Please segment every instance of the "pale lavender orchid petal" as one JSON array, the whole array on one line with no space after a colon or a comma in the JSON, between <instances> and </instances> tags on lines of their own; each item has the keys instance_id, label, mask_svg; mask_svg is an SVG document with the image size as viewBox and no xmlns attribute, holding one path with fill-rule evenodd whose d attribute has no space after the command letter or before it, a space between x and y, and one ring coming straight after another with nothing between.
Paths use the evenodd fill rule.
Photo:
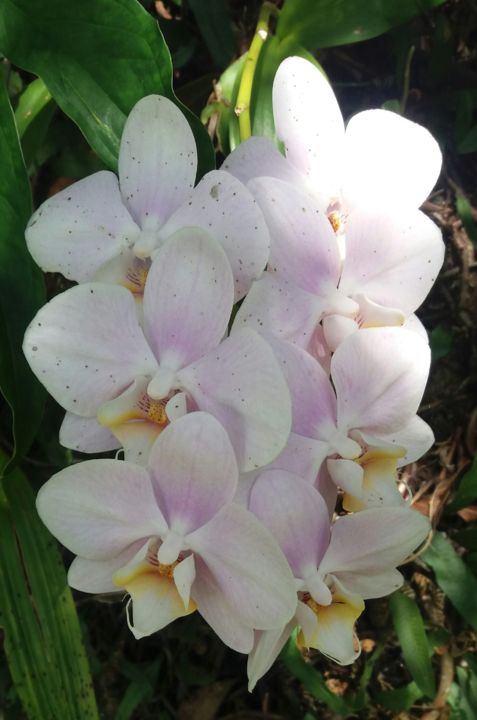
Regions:
<instances>
[{"instance_id":1,"label":"pale lavender orchid petal","mask_svg":"<svg viewBox=\"0 0 477 720\"><path fill-rule=\"evenodd\" d=\"M124 452L124 459L129 462L143 466L147 465L150 452L162 429L158 424L145 421L133 421L114 426L114 434L120 442Z\"/></svg>"},{"instance_id":2,"label":"pale lavender orchid petal","mask_svg":"<svg viewBox=\"0 0 477 720\"><path fill-rule=\"evenodd\" d=\"M151 450L149 457L149 464L153 477L153 484L157 499L170 529L182 535L190 533L210 521L223 506L232 500L237 486L238 472L232 445L224 429L214 417L202 412L193 412L177 420L163 430Z\"/></svg>"},{"instance_id":3,"label":"pale lavender orchid petal","mask_svg":"<svg viewBox=\"0 0 477 720\"><path fill-rule=\"evenodd\" d=\"M314 485L323 498L328 508L330 520L333 516L335 511L338 494L338 490L336 485L331 478L327 468L327 464L323 463L320 469L317 480L314 483Z\"/></svg>"},{"instance_id":4,"label":"pale lavender orchid petal","mask_svg":"<svg viewBox=\"0 0 477 720\"><path fill-rule=\"evenodd\" d=\"M197 163L197 153L193 134L184 115L173 102L165 97L150 95L140 100L134 107L128 117L122 135L118 161L121 192L125 203L136 221L143 230L157 230L186 198L194 185Z\"/></svg>"},{"instance_id":5,"label":"pale lavender orchid petal","mask_svg":"<svg viewBox=\"0 0 477 720\"><path fill-rule=\"evenodd\" d=\"M206 565L200 558L196 558L196 578L193 585L192 592L200 613L222 641L229 647L238 652L249 653L253 647L254 635L253 629L242 622L235 610L227 601L217 581Z\"/></svg>"},{"instance_id":6,"label":"pale lavender orchid petal","mask_svg":"<svg viewBox=\"0 0 477 720\"><path fill-rule=\"evenodd\" d=\"M274 469L285 470L299 476L303 479L311 484L315 483L322 464L329 451L328 443L310 438L291 432L289 439L284 449L280 454L266 469Z\"/></svg>"},{"instance_id":7,"label":"pale lavender orchid petal","mask_svg":"<svg viewBox=\"0 0 477 720\"><path fill-rule=\"evenodd\" d=\"M429 337L426 329L421 321L415 314L411 314L406 320L404 324L403 323L403 328L417 333L425 342L429 343Z\"/></svg>"},{"instance_id":8,"label":"pale lavender orchid petal","mask_svg":"<svg viewBox=\"0 0 477 720\"><path fill-rule=\"evenodd\" d=\"M433 444L435 439L433 431L426 422L416 415L411 418L402 428L395 432L390 434L378 433L368 433L357 431L354 434L364 447L366 445L371 448L388 448L393 449L397 447L405 450L404 455L398 459L398 467L404 466L415 461L424 455L430 448Z\"/></svg>"},{"instance_id":9,"label":"pale lavender orchid petal","mask_svg":"<svg viewBox=\"0 0 477 720\"><path fill-rule=\"evenodd\" d=\"M419 513L406 507L372 508L338 518L332 528L330 544L320 565L320 571L323 575L330 573L341 579L341 573L347 573L346 577L368 575L378 576L401 564L412 551L424 540L430 529L429 521ZM351 591L349 581L346 587Z\"/></svg>"},{"instance_id":10,"label":"pale lavender orchid petal","mask_svg":"<svg viewBox=\"0 0 477 720\"><path fill-rule=\"evenodd\" d=\"M437 180L440 172L442 157L438 144L432 136L424 127L390 111L376 109L358 113L349 122L346 129L344 148L343 191L346 202L353 207L361 206L373 209L384 209L398 203L399 208L418 208L428 196Z\"/></svg>"},{"instance_id":11,"label":"pale lavender orchid petal","mask_svg":"<svg viewBox=\"0 0 477 720\"><path fill-rule=\"evenodd\" d=\"M145 333L158 360L174 370L186 366L217 346L225 334L233 303L233 277L227 257L218 243L200 228L186 228L175 233L157 252L149 272L144 293L144 323Z\"/></svg>"},{"instance_id":12,"label":"pale lavender orchid petal","mask_svg":"<svg viewBox=\"0 0 477 720\"><path fill-rule=\"evenodd\" d=\"M280 179L295 185L301 185L304 181L303 175L293 167L278 150L275 145L269 138L253 136L241 143L225 160L221 169L230 173L246 184L253 178L266 176Z\"/></svg>"},{"instance_id":13,"label":"pale lavender orchid petal","mask_svg":"<svg viewBox=\"0 0 477 720\"><path fill-rule=\"evenodd\" d=\"M271 534L262 526L254 515L238 505L230 503L222 508L208 523L186 537L189 547L200 556L212 574L226 601L230 605L238 620L249 627L257 629L273 629L284 625L291 619L296 607L296 593L293 579L288 563Z\"/></svg>"},{"instance_id":14,"label":"pale lavender orchid petal","mask_svg":"<svg viewBox=\"0 0 477 720\"><path fill-rule=\"evenodd\" d=\"M403 211L391 214L377 214L374 207L368 210L357 210L349 214L346 232L346 258L344 263L339 287L342 292L353 297L361 294L378 304L401 310L406 315L412 313L425 299L442 265L444 257L444 246L439 228L419 210Z\"/></svg>"},{"instance_id":15,"label":"pale lavender orchid petal","mask_svg":"<svg viewBox=\"0 0 477 720\"><path fill-rule=\"evenodd\" d=\"M137 317L135 302L131 293L122 287L88 283L70 289L54 298L39 311L26 331L23 348L26 357L34 373L52 395L67 411L86 416L94 416L101 405L120 393L139 375L152 375L157 367L157 363L145 339Z\"/></svg>"},{"instance_id":16,"label":"pale lavender orchid petal","mask_svg":"<svg viewBox=\"0 0 477 720\"><path fill-rule=\"evenodd\" d=\"M342 167L342 156L344 129L342 115L333 91L323 73L309 61L298 57L290 57L281 63L275 76L273 87L273 105L275 125L279 139L285 143L287 159L309 178L316 192L323 192L329 196L338 195L340 188L339 174Z\"/></svg>"},{"instance_id":17,"label":"pale lavender orchid petal","mask_svg":"<svg viewBox=\"0 0 477 720\"><path fill-rule=\"evenodd\" d=\"M296 346L264 334L274 352L289 388L292 400L292 428L293 432L308 438L319 438L323 440L336 430L336 398L333 388L327 375L319 363L307 352Z\"/></svg>"},{"instance_id":18,"label":"pale lavender orchid petal","mask_svg":"<svg viewBox=\"0 0 477 720\"><path fill-rule=\"evenodd\" d=\"M145 469L129 463L103 459L88 461L68 467L56 474L41 488L37 498L37 509L42 520L55 537L74 553L91 560L112 559L135 541L164 533L167 529L167 524L157 504L149 476Z\"/></svg>"},{"instance_id":19,"label":"pale lavender orchid petal","mask_svg":"<svg viewBox=\"0 0 477 720\"><path fill-rule=\"evenodd\" d=\"M182 204L161 230L161 236L166 237L180 229L189 226L200 227L220 243L226 254L232 269L234 280L235 301L240 300L248 291L253 281L260 277L268 260L270 241L269 232L262 213L255 199L246 187L231 174L221 171L213 171L206 174L192 192L187 202Z\"/></svg>"},{"instance_id":20,"label":"pale lavender orchid petal","mask_svg":"<svg viewBox=\"0 0 477 720\"><path fill-rule=\"evenodd\" d=\"M248 327L261 332L269 333L279 338L293 343L301 347L307 347L324 312L325 306L323 299L302 290L287 281L270 272L265 272L261 279L254 283L236 315L233 328Z\"/></svg>"},{"instance_id":21,"label":"pale lavender orchid petal","mask_svg":"<svg viewBox=\"0 0 477 720\"><path fill-rule=\"evenodd\" d=\"M276 539L287 559L295 577L303 578L311 572L315 572L328 546L330 537L330 525L327 507L323 499L314 487L297 476L285 471L277 470L267 470L260 475L253 486L250 497L250 509L273 535Z\"/></svg>"},{"instance_id":22,"label":"pale lavender orchid petal","mask_svg":"<svg viewBox=\"0 0 477 720\"><path fill-rule=\"evenodd\" d=\"M379 572L374 574L370 572L363 574L343 571L338 574L342 585L348 592L356 594L365 599L372 599L386 596L398 589L403 585L404 579L401 573L395 569L384 569Z\"/></svg>"},{"instance_id":23,"label":"pale lavender orchid petal","mask_svg":"<svg viewBox=\"0 0 477 720\"><path fill-rule=\"evenodd\" d=\"M92 280L98 268L105 263L118 255L132 244L140 231L122 202L116 176L108 171L101 171L81 180L45 201L36 211L30 220L25 233L28 249L37 263L44 271L59 272L69 279L84 282Z\"/></svg>"},{"instance_id":24,"label":"pale lavender orchid petal","mask_svg":"<svg viewBox=\"0 0 477 720\"><path fill-rule=\"evenodd\" d=\"M336 291L340 274L341 261L335 235L330 223L316 200L301 187L296 187L277 179L264 177L252 181L248 184L263 212L270 230L272 241L270 252L269 270L277 273L294 285L315 295L326 297Z\"/></svg>"},{"instance_id":25,"label":"pale lavender orchid petal","mask_svg":"<svg viewBox=\"0 0 477 720\"><path fill-rule=\"evenodd\" d=\"M94 453L105 452L119 448L120 444L117 438L112 434L108 428L102 427L94 417L83 417L67 412L60 427L59 438L60 443L65 447L84 453Z\"/></svg>"},{"instance_id":26,"label":"pale lavender orchid petal","mask_svg":"<svg viewBox=\"0 0 477 720\"><path fill-rule=\"evenodd\" d=\"M296 623L296 619L292 619L285 627L272 630L260 631L255 631L254 638L254 645L252 650L249 654L247 663L248 687L249 692L252 692L260 678L270 669L286 643Z\"/></svg>"},{"instance_id":27,"label":"pale lavender orchid petal","mask_svg":"<svg viewBox=\"0 0 477 720\"><path fill-rule=\"evenodd\" d=\"M240 471L245 472L269 464L283 449L288 439L291 427L291 401L288 387L272 350L265 340L252 330L244 328L236 331L209 354L180 371L177 376L182 388L189 393L199 409L214 415L226 429L235 451Z\"/></svg>"},{"instance_id":28,"label":"pale lavender orchid petal","mask_svg":"<svg viewBox=\"0 0 477 720\"><path fill-rule=\"evenodd\" d=\"M391 433L403 427L415 413L421 400L428 374L430 362L430 351L428 345L415 333L399 328L368 328L353 334L338 347L331 361L331 373L337 396L338 427L343 430L356 428L366 432Z\"/></svg>"},{"instance_id":29,"label":"pale lavender orchid petal","mask_svg":"<svg viewBox=\"0 0 477 720\"><path fill-rule=\"evenodd\" d=\"M113 581L113 574L126 564L131 561L145 544L143 540L139 540L126 548L120 553L111 559L103 560L91 560L80 557L75 557L69 568L67 576L68 583L72 588L89 593L122 593L121 589Z\"/></svg>"}]
</instances>

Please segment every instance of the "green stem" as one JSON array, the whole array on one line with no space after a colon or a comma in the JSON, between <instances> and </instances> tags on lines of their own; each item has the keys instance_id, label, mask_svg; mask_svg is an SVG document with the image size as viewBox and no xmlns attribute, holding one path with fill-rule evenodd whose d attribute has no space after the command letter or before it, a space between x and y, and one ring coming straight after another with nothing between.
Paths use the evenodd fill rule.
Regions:
<instances>
[{"instance_id":1,"label":"green stem","mask_svg":"<svg viewBox=\"0 0 477 720\"><path fill-rule=\"evenodd\" d=\"M247 55L240 83L235 112L239 120L240 136L240 140L243 141L250 137L252 133L250 110L253 82L258 60L263 46L269 34L269 23L270 17L276 15L278 11L275 5L269 2L265 2L261 9L255 33Z\"/></svg>"}]
</instances>

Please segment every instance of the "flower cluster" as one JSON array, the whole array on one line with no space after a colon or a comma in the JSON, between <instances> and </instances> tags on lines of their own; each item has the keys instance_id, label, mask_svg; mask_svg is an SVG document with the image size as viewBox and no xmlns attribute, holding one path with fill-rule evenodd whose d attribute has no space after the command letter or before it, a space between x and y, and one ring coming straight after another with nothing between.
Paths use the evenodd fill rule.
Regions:
<instances>
[{"instance_id":1,"label":"flower cluster","mask_svg":"<svg viewBox=\"0 0 477 720\"><path fill-rule=\"evenodd\" d=\"M132 110L123 133L119 158L119 179L111 172L98 172L48 199L34 214L25 233L30 251L43 270L60 272L79 284L54 298L40 310L25 333L24 351L33 371L66 412L60 432L61 444L87 454L122 449L125 459L95 459L74 464L53 476L38 493L38 511L49 530L77 556L67 575L71 586L88 593L120 592L129 594L127 620L136 638L150 634L197 609L227 646L248 655L249 688L266 672L297 625L302 646L317 649L344 665L360 654L354 627L367 599L386 595L400 586L403 578L396 568L426 537L429 522L409 507L399 483L399 467L421 456L433 442L432 430L417 415L431 360L425 331L413 313L426 296L443 261L443 244L437 227L417 209L434 185L441 163L438 146L425 129L388 111L374 110L358 113L345 128L334 94L322 74L307 61L291 57L281 64L272 89L275 123L285 156L267 138L250 138L228 157L221 171L210 172L194 187L197 159L193 135L176 105L160 96L145 97Z\"/></svg>"}]
</instances>

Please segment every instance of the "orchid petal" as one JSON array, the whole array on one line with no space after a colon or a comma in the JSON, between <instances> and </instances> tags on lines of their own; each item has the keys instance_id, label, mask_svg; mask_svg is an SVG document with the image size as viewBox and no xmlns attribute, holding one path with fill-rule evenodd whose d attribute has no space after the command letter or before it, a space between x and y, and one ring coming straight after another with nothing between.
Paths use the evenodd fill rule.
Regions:
<instances>
[{"instance_id":1,"label":"orchid petal","mask_svg":"<svg viewBox=\"0 0 477 720\"><path fill-rule=\"evenodd\" d=\"M194 184L197 164L197 153L193 135L185 116L169 99L156 95L150 95L140 100L134 107L128 117L122 135L118 161L121 192L125 203L138 224L145 230L157 230L186 198Z\"/></svg>"},{"instance_id":2,"label":"orchid petal","mask_svg":"<svg viewBox=\"0 0 477 720\"><path fill-rule=\"evenodd\" d=\"M324 317L322 322L324 338L331 352L335 352L339 345L359 329L359 325L355 319L336 314L331 314Z\"/></svg>"},{"instance_id":3,"label":"orchid petal","mask_svg":"<svg viewBox=\"0 0 477 720\"><path fill-rule=\"evenodd\" d=\"M398 328L370 328L354 333L338 347L331 361L331 373L337 396L338 427L342 429L356 428L368 432L389 433L397 430L407 423L415 413L421 400L428 374L430 362L429 346L415 333Z\"/></svg>"},{"instance_id":4,"label":"orchid petal","mask_svg":"<svg viewBox=\"0 0 477 720\"><path fill-rule=\"evenodd\" d=\"M139 325L133 296L124 288L93 283L88 283L70 289L54 298L38 312L26 332L23 347L25 355L34 373L58 402L66 409L76 414L93 416L104 402L116 396L138 376L152 374L157 365Z\"/></svg>"},{"instance_id":5,"label":"orchid petal","mask_svg":"<svg viewBox=\"0 0 477 720\"><path fill-rule=\"evenodd\" d=\"M440 173L442 158L438 144L432 136L425 128L390 111L376 109L358 113L349 122L346 129L345 139L343 192L346 202L354 207L363 206L372 209L389 207L397 202L400 209L417 208L422 204L433 188Z\"/></svg>"},{"instance_id":6,"label":"orchid petal","mask_svg":"<svg viewBox=\"0 0 477 720\"><path fill-rule=\"evenodd\" d=\"M214 577L225 598L240 622L257 629L273 629L284 625L292 618L296 605L296 593L292 576L287 562L272 536L258 521L254 515L241 507L232 503L222 508L208 523L189 535L186 539L191 549L200 556Z\"/></svg>"},{"instance_id":7,"label":"orchid petal","mask_svg":"<svg viewBox=\"0 0 477 720\"><path fill-rule=\"evenodd\" d=\"M95 418L91 417L83 417L67 412L60 427L59 440L62 446L84 453L94 453L105 452L119 448L120 444L115 436L111 433L109 429L101 426Z\"/></svg>"},{"instance_id":8,"label":"orchid petal","mask_svg":"<svg viewBox=\"0 0 477 720\"><path fill-rule=\"evenodd\" d=\"M368 211L358 211L350 213L346 233L346 256L339 286L341 291L353 297L359 294L364 295L372 301L390 308L396 308L408 315L421 305L432 286L444 259L444 246L439 228L426 216L417 210L405 212L401 210L397 213L377 215L374 207Z\"/></svg>"},{"instance_id":9,"label":"orchid petal","mask_svg":"<svg viewBox=\"0 0 477 720\"><path fill-rule=\"evenodd\" d=\"M221 171L213 171L206 174L192 192L187 203L182 204L161 230L161 236L166 237L187 225L201 228L214 238L223 248L231 266L234 279L235 301L240 300L248 291L253 281L260 277L268 260L270 240L269 232L262 213L256 201L246 187L231 174Z\"/></svg>"},{"instance_id":10,"label":"orchid petal","mask_svg":"<svg viewBox=\"0 0 477 720\"><path fill-rule=\"evenodd\" d=\"M330 545L320 565L320 571L324 575L328 573L334 574L343 582L342 573L346 573L346 587L353 592L349 581L354 576L374 575L378 586L380 573L389 573L389 569L398 566L425 539L430 527L428 520L419 513L406 507L368 508L358 513L337 518L332 528Z\"/></svg>"},{"instance_id":11,"label":"orchid petal","mask_svg":"<svg viewBox=\"0 0 477 720\"><path fill-rule=\"evenodd\" d=\"M106 171L101 171L81 180L45 201L35 213L30 220L25 233L28 248L34 259L44 271L61 273L69 279L84 282L92 280L98 268L106 262L117 256L133 242L140 231L124 206L119 191L117 179L113 173Z\"/></svg>"},{"instance_id":12,"label":"orchid petal","mask_svg":"<svg viewBox=\"0 0 477 720\"><path fill-rule=\"evenodd\" d=\"M329 449L328 443L322 442L313 438L306 438L291 431L289 439L284 449L280 454L266 469L272 469L285 470L298 476L313 485L317 479L318 474Z\"/></svg>"},{"instance_id":13,"label":"orchid petal","mask_svg":"<svg viewBox=\"0 0 477 720\"><path fill-rule=\"evenodd\" d=\"M124 457L126 461L140 465L147 466L151 449L159 436L163 428L155 423L150 423L146 421L135 421L133 422L119 424L113 427L115 437L119 440L124 451Z\"/></svg>"},{"instance_id":14,"label":"orchid petal","mask_svg":"<svg viewBox=\"0 0 477 720\"><path fill-rule=\"evenodd\" d=\"M177 420L166 428L159 437L150 452L149 465L152 471L154 487L159 504L171 530L183 535L189 533L210 521L223 506L232 500L237 486L238 472L233 449L225 430L215 418L203 412L194 412Z\"/></svg>"},{"instance_id":15,"label":"orchid petal","mask_svg":"<svg viewBox=\"0 0 477 720\"><path fill-rule=\"evenodd\" d=\"M256 481L252 489L250 499L250 509L273 535L279 544L287 559L295 577L303 578L312 568L315 572L328 545L330 537L330 525L327 507L323 499L313 486L292 473L278 470L267 470L262 473Z\"/></svg>"},{"instance_id":16,"label":"orchid petal","mask_svg":"<svg viewBox=\"0 0 477 720\"><path fill-rule=\"evenodd\" d=\"M293 419L292 424L292 431L308 438L315 437L324 439L336 430L336 397L328 377L318 362L305 351L289 343L265 335L278 360L291 394Z\"/></svg>"},{"instance_id":17,"label":"orchid petal","mask_svg":"<svg viewBox=\"0 0 477 720\"><path fill-rule=\"evenodd\" d=\"M417 333L425 342L429 343L429 337L426 329L421 321L415 314L411 314L406 320L403 326L403 328Z\"/></svg>"},{"instance_id":18,"label":"orchid petal","mask_svg":"<svg viewBox=\"0 0 477 720\"><path fill-rule=\"evenodd\" d=\"M283 61L279 67L273 83L273 105L275 124L278 136L285 144L287 159L298 169L309 177L316 192L323 192L330 196L337 195L340 187L339 176L342 165L341 153L343 144L344 128L341 112L332 89L323 73L310 62L298 57L291 57Z\"/></svg>"},{"instance_id":19,"label":"orchid petal","mask_svg":"<svg viewBox=\"0 0 477 720\"><path fill-rule=\"evenodd\" d=\"M340 274L340 257L335 235L330 223L316 200L302 188L293 186L275 178L260 178L252 181L249 185L263 212L269 228L272 240L270 255L269 268L296 286L313 294L324 296L336 290Z\"/></svg>"},{"instance_id":20,"label":"orchid petal","mask_svg":"<svg viewBox=\"0 0 477 720\"><path fill-rule=\"evenodd\" d=\"M270 669L286 643L296 623L295 618L284 627L273 630L259 631L255 631L254 638L254 646L248 657L247 668L247 673L249 681L248 688L249 692L252 692L260 678Z\"/></svg>"},{"instance_id":21,"label":"orchid petal","mask_svg":"<svg viewBox=\"0 0 477 720\"><path fill-rule=\"evenodd\" d=\"M218 346L215 350L178 373L178 379L182 388L190 394L199 408L214 415L223 425L232 441L240 471L245 472L265 465L273 460L285 447L291 428L291 403L289 391L273 352L264 339L250 329L240 329Z\"/></svg>"},{"instance_id":22,"label":"orchid petal","mask_svg":"<svg viewBox=\"0 0 477 720\"><path fill-rule=\"evenodd\" d=\"M265 272L261 279L253 284L250 291L239 309L234 322L234 330L241 327L249 327L261 332L267 332L280 339L289 341L301 347L307 347L323 314L325 307L323 299L304 291L285 280L270 272Z\"/></svg>"},{"instance_id":23,"label":"orchid petal","mask_svg":"<svg viewBox=\"0 0 477 720\"><path fill-rule=\"evenodd\" d=\"M254 136L240 143L237 147L225 160L222 166L222 170L226 171L238 178L242 183L247 184L252 178L265 176L277 178L293 184L301 185L304 179L301 173L295 169L291 163L286 160L269 138Z\"/></svg>"},{"instance_id":24,"label":"orchid petal","mask_svg":"<svg viewBox=\"0 0 477 720\"><path fill-rule=\"evenodd\" d=\"M222 641L229 647L238 652L247 653L252 650L254 637L253 629L244 624L238 616L234 609L226 600L221 588L207 566L200 558L196 558L196 578L193 585L192 592L200 613Z\"/></svg>"},{"instance_id":25,"label":"orchid petal","mask_svg":"<svg viewBox=\"0 0 477 720\"><path fill-rule=\"evenodd\" d=\"M233 303L233 278L228 260L220 245L202 230L197 228L188 228L174 233L156 254L148 275L144 295L144 321L145 333L159 361L167 366L171 356L175 359L171 366L174 370L189 364L217 346L226 331Z\"/></svg>"},{"instance_id":26,"label":"orchid petal","mask_svg":"<svg viewBox=\"0 0 477 720\"><path fill-rule=\"evenodd\" d=\"M37 499L37 509L42 520L55 537L74 553L92 560L112 559L135 541L164 533L168 529L165 520L157 505L149 475L144 469L126 462L104 459L88 461L68 467L56 474L40 489Z\"/></svg>"}]
</instances>

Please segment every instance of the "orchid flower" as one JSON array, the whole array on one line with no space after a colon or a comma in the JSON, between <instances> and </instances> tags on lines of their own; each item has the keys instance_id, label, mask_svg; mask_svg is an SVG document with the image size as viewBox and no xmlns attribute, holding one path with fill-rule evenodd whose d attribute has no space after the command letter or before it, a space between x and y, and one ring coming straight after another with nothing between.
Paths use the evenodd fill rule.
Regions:
<instances>
[{"instance_id":1,"label":"orchid flower","mask_svg":"<svg viewBox=\"0 0 477 720\"><path fill-rule=\"evenodd\" d=\"M132 599L131 629L137 638L156 632L177 618L198 610L225 643L240 652L249 652L253 642L253 628L268 630L288 622L295 608L295 588L288 564L272 536L251 513L231 502L237 481L238 469L230 440L219 422L206 413L198 412L182 418L165 429L151 450L149 469L116 460L92 460L68 467L52 477L40 490L37 501L40 517L53 534L77 556L69 570L68 581L72 587L88 592L126 591Z\"/></svg>"},{"instance_id":2,"label":"orchid flower","mask_svg":"<svg viewBox=\"0 0 477 720\"><path fill-rule=\"evenodd\" d=\"M186 227L199 227L210 233L224 248L232 267L236 301L244 296L253 280L260 276L268 257L269 235L261 213L252 196L242 183L224 171L211 171L193 189L197 167L197 150L192 132L184 116L174 103L164 97L153 95L141 99L133 108L125 124L119 151L119 179L110 171L100 171L76 183L44 202L32 217L26 231L26 240L31 254L43 270L62 273L67 278L81 282L97 280L122 284L141 298L151 259L162 243L176 231Z\"/></svg>"},{"instance_id":3,"label":"orchid flower","mask_svg":"<svg viewBox=\"0 0 477 720\"><path fill-rule=\"evenodd\" d=\"M293 472L320 489L330 508L334 508L337 486L344 491L344 509L355 511L370 507L399 505L404 502L397 486L397 468L415 460L428 450L433 441L433 433L427 424L415 415L422 397L430 363L430 353L427 343L414 333L400 328L373 328L354 334L341 344L331 359L331 383L327 374L311 355L291 344L268 337L290 389L292 400L292 431L286 447L268 468ZM257 472L243 476L243 487L239 488L239 496L245 504ZM330 479L335 486L335 492L330 487Z\"/></svg>"},{"instance_id":4,"label":"orchid flower","mask_svg":"<svg viewBox=\"0 0 477 720\"><path fill-rule=\"evenodd\" d=\"M273 239L267 272L254 284L239 311L236 324L267 331L282 339L291 341L316 355L317 332L322 334L321 345L334 351L346 336L363 327L416 325L412 315L428 294L443 262L444 246L440 231L434 223L418 210L405 210L395 215L360 211L350 214L347 225L344 260L340 256L333 230L318 202L305 191L273 178L262 178L251 181L249 185L262 208Z\"/></svg>"},{"instance_id":5,"label":"orchid flower","mask_svg":"<svg viewBox=\"0 0 477 720\"><path fill-rule=\"evenodd\" d=\"M402 584L403 578L396 568L424 539L430 528L428 520L415 511L405 508L368 509L360 513L337 518L331 526L326 505L319 493L302 479L286 471L270 470L260 474L251 491L250 509L273 534L288 560L294 576L297 590L297 601L294 619L276 630L256 631L254 647L248 661L249 689L253 689L257 681L270 667L296 625L301 628L299 642L306 647L317 649L340 664L350 664L360 654L359 643L354 630L355 623L364 608L364 600L389 594Z\"/></svg>"},{"instance_id":6,"label":"orchid flower","mask_svg":"<svg viewBox=\"0 0 477 720\"><path fill-rule=\"evenodd\" d=\"M321 71L309 61L296 57L289 57L279 65L273 84L273 114L278 137L285 145L286 160L269 139L252 138L240 145L227 159L222 167L246 182L255 177L275 177L307 189L314 195L323 214L328 217L338 236L347 232L347 223L355 209L384 213L391 209L401 212L418 208L428 196L439 175L442 159L438 144L425 128L390 111L375 109L358 113L349 121L345 130L342 115L332 88Z\"/></svg>"},{"instance_id":7,"label":"orchid flower","mask_svg":"<svg viewBox=\"0 0 477 720\"><path fill-rule=\"evenodd\" d=\"M63 444L85 452L95 452L117 446L111 433L125 449L126 458L145 464L152 443L167 424L189 411L200 409L209 412L219 419L231 437L241 470L246 471L267 464L283 449L290 431L291 415L289 392L277 361L266 341L253 331L246 329L223 341L233 304L233 279L228 260L221 246L200 229L178 232L161 246L150 269L145 287L143 328L139 325L133 295L123 287L98 283L85 283L58 295L39 311L27 330L24 342L24 352L35 374L53 396L68 411L59 436ZM104 429L98 434L98 419Z\"/></svg>"}]
</instances>

